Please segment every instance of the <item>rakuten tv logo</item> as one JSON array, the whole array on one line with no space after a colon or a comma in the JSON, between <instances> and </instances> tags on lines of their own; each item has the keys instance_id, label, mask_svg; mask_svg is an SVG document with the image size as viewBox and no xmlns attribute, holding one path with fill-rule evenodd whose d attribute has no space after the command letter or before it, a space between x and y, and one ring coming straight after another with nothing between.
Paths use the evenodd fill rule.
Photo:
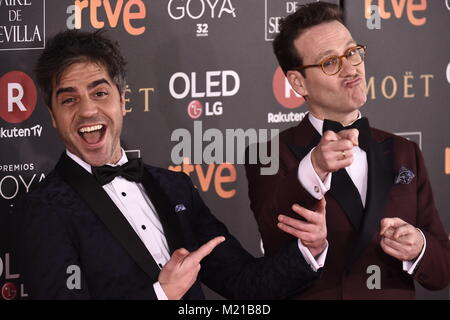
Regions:
<instances>
[{"instance_id":1,"label":"rakuten tv logo","mask_svg":"<svg viewBox=\"0 0 450 320\"><path fill-rule=\"evenodd\" d=\"M207 71L205 75L195 72L191 72L190 75L182 72L178 72L172 75L169 81L169 91L173 98L180 100L190 97L192 100L187 105L187 114L193 119L197 119L203 114L206 116L218 116L223 114L224 98L233 96L237 94L240 88L240 78L237 72L230 70L222 71Z\"/></svg>"},{"instance_id":2,"label":"rakuten tv logo","mask_svg":"<svg viewBox=\"0 0 450 320\"><path fill-rule=\"evenodd\" d=\"M12 71L7 73L0 78L0 117L4 120L10 123L19 123L24 121L30 117L35 108L37 100L37 89L32 79L26 74L20 71Z\"/></svg>"},{"instance_id":3,"label":"rakuten tv logo","mask_svg":"<svg viewBox=\"0 0 450 320\"><path fill-rule=\"evenodd\" d=\"M303 97L293 90L282 70L281 67L278 67L275 72L272 83L274 95L277 101L285 108L292 109L300 107L306 101Z\"/></svg>"}]
</instances>

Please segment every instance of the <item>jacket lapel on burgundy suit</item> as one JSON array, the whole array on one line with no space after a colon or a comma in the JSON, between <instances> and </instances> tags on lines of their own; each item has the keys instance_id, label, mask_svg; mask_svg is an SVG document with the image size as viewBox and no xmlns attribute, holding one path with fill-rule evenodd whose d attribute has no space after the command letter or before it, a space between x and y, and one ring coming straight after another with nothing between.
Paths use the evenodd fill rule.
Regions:
<instances>
[{"instance_id":1,"label":"jacket lapel on burgundy suit","mask_svg":"<svg viewBox=\"0 0 450 320\"><path fill-rule=\"evenodd\" d=\"M287 145L299 161L300 161L320 142L321 136L317 131L312 125L307 115L301 122L295 130L294 142L293 140L291 144Z\"/></svg>"}]
</instances>

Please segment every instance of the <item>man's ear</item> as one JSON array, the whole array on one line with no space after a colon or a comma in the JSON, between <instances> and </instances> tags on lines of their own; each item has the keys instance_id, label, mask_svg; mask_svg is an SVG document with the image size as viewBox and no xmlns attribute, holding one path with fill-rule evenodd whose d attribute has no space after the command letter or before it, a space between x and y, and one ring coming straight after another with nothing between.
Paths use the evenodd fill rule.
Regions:
<instances>
[{"instance_id":1,"label":"man's ear","mask_svg":"<svg viewBox=\"0 0 450 320\"><path fill-rule=\"evenodd\" d=\"M47 104L47 110L48 110L51 117L52 122L52 126L55 128L57 128L57 126L52 110L51 106L48 106Z\"/></svg>"},{"instance_id":2,"label":"man's ear","mask_svg":"<svg viewBox=\"0 0 450 320\"><path fill-rule=\"evenodd\" d=\"M304 97L308 95L308 92L305 83L305 78L299 71L291 70L289 71L288 71L286 76L292 88L299 94Z\"/></svg>"},{"instance_id":3,"label":"man's ear","mask_svg":"<svg viewBox=\"0 0 450 320\"><path fill-rule=\"evenodd\" d=\"M121 94L120 101L121 105L122 115L125 116L126 114L126 110L125 106L126 108L125 94L125 90L123 90Z\"/></svg>"}]
</instances>

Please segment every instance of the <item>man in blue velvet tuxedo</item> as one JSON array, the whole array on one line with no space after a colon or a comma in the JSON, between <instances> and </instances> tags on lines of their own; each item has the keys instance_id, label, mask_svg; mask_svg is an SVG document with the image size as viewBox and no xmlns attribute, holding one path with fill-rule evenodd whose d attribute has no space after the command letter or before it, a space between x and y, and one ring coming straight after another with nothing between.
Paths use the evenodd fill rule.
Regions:
<instances>
[{"instance_id":1,"label":"man in blue velvet tuxedo","mask_svg":"<svg viewBox=\"0 0 450 320\"><path fill-rule=\"evenodd\" d=\"M66 149L54 169L41 184L21 201L15 217L17 222L16 243L21 264L20 268L31 299L203 299L200 281L227 298L287 298L318 277L317 267L308 265L308 255L299 246L299 238L292 241L271 258L255 258L245 251L224 225L213 216L186 175L143 164L139 159L128 159L120 144L122 121L125 114L125 61L118 49L118 45L107 38L100 32L65 31L50 39L36 66L37 79L50 113L53 125L66 145ZM314 212L301 208L297 210L318 216L315 234L301 233L308 237L311 251L326 248L326 234L324 205ZM285 220L285 227L291 227L288 232L294 232L296 222L292 220ZM79 282L73 275L80 275Z\"/></svg>"}]
</instances>

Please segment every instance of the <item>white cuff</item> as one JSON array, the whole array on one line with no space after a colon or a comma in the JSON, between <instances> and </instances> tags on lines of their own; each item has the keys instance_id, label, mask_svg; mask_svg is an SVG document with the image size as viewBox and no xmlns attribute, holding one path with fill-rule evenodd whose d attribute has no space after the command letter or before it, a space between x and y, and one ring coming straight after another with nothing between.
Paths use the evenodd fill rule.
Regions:
<instances>
[{"instance_id":1,"label":"white cuff","mask_svg":"<svg viewBox=\"0 0 450 320\"><path fill-rule=\"evenodd\" d=\"M317 257L317 258L313 257L313 256L308 248L303 245L300 239L298 239L298 245L299 249L307 263L308 263L312 270L316 272L316 271L324 266L325 261L328 249L328 242L326 239L326 246L324 250Z\"/></svg>"},{"instance_id":2,"label":"white cuff","mask_svg":"<svg viewBox=\"0 0 450 320\"><path fill-rule=\"evenodd\" d=\"M419 256L415 260L411 261L403 261L403 271L405 271L409 274L411 275L413 274L416 267L422 258L424 254L426 247L426 239L423 233L420 229L416 228L421 234L423 238L424 244L421 252Z\"/></svg>"},{"instance_id":3,"label":"white cuff","mask_svg":"<svg viewBox=\"0 0 450 320\"><path fill-rule=\"evenodd\" d=\"M332 173L328 173L324 181L322 181L313 168L311 156L314 147L302 160L299 165L298 170L298 179L303 188L309 192L312 196L318 200L322 199L325 194L331 187L331 183Z\"/></svg>"},{"instance_id":4,"label":"white cuff","mask_svg":"<svg viewBox=\"0 0 450 320\"><path fill-rule=\"evenodd\" d=\"M155 282L153 285L154 290L159 301L160 300L168 300L168 298L162 288L159 282Z\"/></svg>"}]
</instances>

